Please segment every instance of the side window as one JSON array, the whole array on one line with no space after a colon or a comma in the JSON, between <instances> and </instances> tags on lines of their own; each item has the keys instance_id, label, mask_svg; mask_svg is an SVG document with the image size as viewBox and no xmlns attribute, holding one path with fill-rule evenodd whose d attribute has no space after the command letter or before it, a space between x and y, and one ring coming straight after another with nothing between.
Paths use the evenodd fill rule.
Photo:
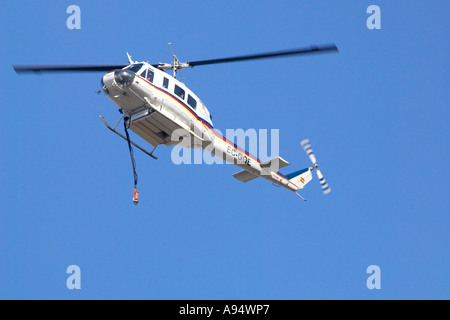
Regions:
<instances>
[{"instance_id":1,"label":"side window","mask_svg":"<svg viewBox=\"0 0 450 320\"><path fill-rule=\"evenodd\" d=\"M176 95L180 97L180 98L184 100L185 96L185 91L181 88L179 86L175 85L175 89L174 91Z\"/></svg>"},{"instance_id":2,"label":"side window","mask_svg":"<svg viewBox=\"0 0 450 320\"><path fill-rule=\"evenodd\" d=\"M154 76L154 72L152 70L148 69L147 73L147 77L146 78L149 82L153 83Z\"/></svg>"},{"instance_id":3,"label":"side window","mask_svg":"<svg viewBox=\"0 0 450 320\"><path fill-rule=\"evenodd\" d=\"M142 78L146 79L146 74L147 70L145 68L140 75Z\"/></svg>"},{"instance_id":4,"label":"side window","mask_svg":"<svg viewBox=\"0 0 450 320\"><path fill-rule=\"evenodd\" d=\"M167 89L169 85L169 79L164 77L163 80L163 87Z\"/></svg>"},{"instance_id":5,"label":"side window","mask_svg":"<svg viewBox=\"0 0 450 320\"><path fill-rule=\"evenodd\" d=\"M187 101L190 106L195 110L196 108L197 101L190 95L188 95L188 97Z\"/></svg>"}]
</instances>

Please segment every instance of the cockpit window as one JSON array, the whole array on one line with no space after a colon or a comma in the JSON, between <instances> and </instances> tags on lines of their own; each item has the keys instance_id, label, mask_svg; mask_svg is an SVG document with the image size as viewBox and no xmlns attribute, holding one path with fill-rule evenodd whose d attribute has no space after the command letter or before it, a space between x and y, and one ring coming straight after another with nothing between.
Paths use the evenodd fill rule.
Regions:
<instances>
[{"instance_id":1,"label":"cockpit window","mask_svg":"<svg viewBox=\"0 0 450 320\"><path fill-rule=\"evenodd\" d=\"M154 73L155 72L150 69L144 69L140 75L140 77L141 77L153 83Z\"/></svg>"},{"instance_id":2,"label":"cockpit window","mask_svg":"<svg viewBox=\"0 0 450 320\"><path fill-rule=\"evenodd\" d=\"M126 68L127 69L132 71L136 73L142 68L143 64L142 63L140 64L134 64Z\"/></svg>"}]
</instances>

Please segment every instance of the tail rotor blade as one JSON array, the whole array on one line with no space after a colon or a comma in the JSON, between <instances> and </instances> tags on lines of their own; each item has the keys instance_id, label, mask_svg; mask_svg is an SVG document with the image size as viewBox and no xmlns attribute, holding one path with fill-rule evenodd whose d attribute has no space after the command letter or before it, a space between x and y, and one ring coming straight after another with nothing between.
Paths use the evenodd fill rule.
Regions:
<instances>
[{"instance_id":1,"label":"tail rotor blade","mask_svg":"<svg viewBox=\"0 0 450 320\"><path fill-rule=\"evenodd\" d=\"M317 162L314 154L310 144L309 139L303 139L305 140L301 141L301 145L307 154L313 164L316 165Z\"/></svg>"},{"instance_id":2,"label":"tail rotor blade","mask_svg":"<svg viewBox=\"0 0 450 320\"><path fill-rule=\"evenodd\" d=\"M322 173L319 168L319 166L317 163L317 161L312 149L309 139L305 139L300 143L303 148L307 154L314 166L313 168L310 168L310 170L316 169L318 179L321 185L322 190L324 194L327 194L331 192L331 189L325 179Z\"/></svg>"},{"instance_id":3,"label":"tail rotor blade","mask_svg":"<svg viewBox=\"0 0 450 320\"><path fill-rule=\"evenodd\" d=\"M316 168L317 172L317 176L321 185L321 186L323 193L323 194L327 194L331 192L331 189L326 181L323 176L323 175L319 169L320 168Z\"/></svg>"}]
</instances>

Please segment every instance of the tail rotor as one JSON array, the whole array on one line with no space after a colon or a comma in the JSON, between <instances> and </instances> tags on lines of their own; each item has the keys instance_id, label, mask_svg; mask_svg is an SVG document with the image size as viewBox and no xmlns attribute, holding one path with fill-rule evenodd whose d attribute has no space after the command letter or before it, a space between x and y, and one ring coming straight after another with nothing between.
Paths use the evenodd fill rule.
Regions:
<instances>
[{"instance_id":1,"label":"tail rotor","mask_svg":"<svg viewBox=\"0 0 450 320\"><path fill-rule=\"evenodd\" d=\"M331 189L325 179L320 169L313 151L311 147L309 139L305 139L300 143L303 148L314 166L313 169L316 169L317 176L321 185L322 190L323 194L327 194L331 192Z\"/></svg>"}]
</instances>

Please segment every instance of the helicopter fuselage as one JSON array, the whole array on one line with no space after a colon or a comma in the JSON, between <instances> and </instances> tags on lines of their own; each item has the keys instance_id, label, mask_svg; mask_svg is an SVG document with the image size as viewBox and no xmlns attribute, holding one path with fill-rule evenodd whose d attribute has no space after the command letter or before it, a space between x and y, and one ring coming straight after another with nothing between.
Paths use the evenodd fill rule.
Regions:
<instances>
[{"instance_id":1,"label":"helicopter fuselage","mask_svg":"<svg viewBox=\"0 0 450 320\"><path fill-rule=\"evenodd\" d=\"M303 188L303 182L294 183L278 172L279 168L289 164L282 159L277 157L278 163L262 162L257 158L228 140L214 130L211 115L200 99L188 88L184 84L168 74L144 62L131 65L119 70L115 70L104 75L102 79L103 90L109 99L111 99L130 120L130 129L152 145L157 146L161 144L168 146L180 143L185 147L203 149L222 159L243 169L240 173L235 174L236 178L245 182L260 176L293 192Z\"/></svg>"}]
</instances>

